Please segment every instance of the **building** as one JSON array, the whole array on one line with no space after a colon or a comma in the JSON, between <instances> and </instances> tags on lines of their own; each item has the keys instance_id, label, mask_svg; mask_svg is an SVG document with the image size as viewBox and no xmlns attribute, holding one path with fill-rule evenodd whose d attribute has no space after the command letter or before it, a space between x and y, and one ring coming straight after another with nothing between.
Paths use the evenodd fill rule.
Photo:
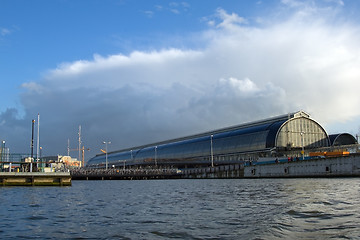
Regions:
<instances>
[{"instance_id":1,"label":"building","mask_svg":"<svg viewBox=\"0 0 360 240\"><path fill-rule=\"evenodd\" d=\"M191 167L223 165L238 163L243 163L249 161L257 161L260 159L274 159L280 157L301 157L316 149L329 147L335 142L357 143L355 139L348 136L351 134L340 135L332 141L322 126L314 120L310 118L309 114L302 111L297 112L263 120L239 125L166 141L125 149L104 154L97 155L88 161L87 166L94 168L119 167L162 166L169 166L181 168Z\"/></svg>"},{"instance_id":2,"label":"building","mask_svg":"<svg viewBox=\"0 0 360 240\"><path fill-rule=\"evenodd\" d=\"M74 168L78 168L82 166L80 161L75 158L70 157L72 156L66 156L59 155L55 156L49 156L43 157L41 158L41 162L45 164L45 166L46 171L52 171L68 169ZM46 168L51 168L50 170Z\"/></svg>"}]
</instances>

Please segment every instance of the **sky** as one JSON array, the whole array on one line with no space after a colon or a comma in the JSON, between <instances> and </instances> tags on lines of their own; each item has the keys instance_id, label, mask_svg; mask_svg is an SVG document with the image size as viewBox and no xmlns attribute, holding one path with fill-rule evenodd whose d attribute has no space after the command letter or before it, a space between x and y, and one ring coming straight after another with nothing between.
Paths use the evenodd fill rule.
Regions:
<instances>
[{"instance_id":1,"label":"sky","mask_svg":"<svg viewBox=\"0 0 360 240\"><path fill-rule=\"evenodd\" d=\"M30 153L31 121L40 115L40 144L44 155L67 155L68 139L72 150L78 148L78 129L81 124L82 145L91 150L86 153L86 159L100 153L104 141L110 141L109 151L180 137L297 111L303 110L323 126L329 134L347 132L354 135L360 133L360 0L295 0L245 1L229 0L183 1L146 0L33 0L0 0L0 78L1 82L0 107L0 140L4 140L11 153ZM77 150L70 153L77 158Z\"/></svg>"}]
</instances>

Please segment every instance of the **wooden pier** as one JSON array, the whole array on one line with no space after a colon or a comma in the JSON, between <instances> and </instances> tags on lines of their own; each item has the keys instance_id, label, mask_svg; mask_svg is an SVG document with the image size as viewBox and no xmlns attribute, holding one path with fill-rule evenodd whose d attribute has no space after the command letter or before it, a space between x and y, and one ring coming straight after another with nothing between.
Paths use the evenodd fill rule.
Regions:
<instances>
[{"instance_id":1,"label":"wooden pier","mask_svg":"<svg viewBox=\"0 0 360 240\"><path fill-rule=\"evenodd\" d=\"M49 173L39 172L0 172L0 186L71 186L71 176L69 172L53 172Z\"/></svg>"}]
</instances>

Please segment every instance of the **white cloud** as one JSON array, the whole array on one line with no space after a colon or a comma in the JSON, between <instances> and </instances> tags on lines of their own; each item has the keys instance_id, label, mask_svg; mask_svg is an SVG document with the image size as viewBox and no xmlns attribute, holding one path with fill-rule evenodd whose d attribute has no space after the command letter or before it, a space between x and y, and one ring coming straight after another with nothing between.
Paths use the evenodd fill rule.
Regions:
<instances>
[{"instance_id":1,"label":"white cloud","mask_svg":"<svg viewBox=\"0 0 360 240\"><path fill-rule=\"evenodd\" d=\"M175 14L180 14L180 11L177 9L170 9L171 12Z\"/></svg>"},{"instance_id":2,"label":"white cloud","mask_svg":"<svg viewBox=\"0 0 360 240\"><path fill-rule=\"evenodd\" d=\"M167 8L165 5L165 7L161 5L155 5L154 8L157 11L164 11L162 10L168 11L177 15L182 14L180 13L186 12L189 10L190 6L191 5L187 2L169 2Z\"/></svg>"},{"instance_id":3,"label":"white cloud","mask_svg":"<svg viewBox=\"0 0 360 240\"><path fill-rule=\"evenodd\" d=\"M163 10L163 6L161 5L155 5L155 9L157 9L159 11Z\"/></svg>"},{"instance_id":4,"label":"white cloud","mask_svg":"<svg viewBox=\"0 0 360 240\"><path fill-rule=\"evenodd\" d=\"M233 90L238 93L244 97L248 97L249 95L253 95L258 93L260 90L256 85L255 83L250 80L251 79L246 78L243 80L239 80L235 78L232 77L228 79L220 79L221 88L228 88Z\"/></svg>"},{"instance_id":5,"label":"white cloud","mask_svg":"<svg viewBox=\"0 0 360 240\"><path fill-rule=\"evenodd\" d=\"M303 6L299 2L287 0L283 2L298 10L286 20L277 21L263 16L267 23L256 28L243 18L234 13L229 14L221 8L216 11L217 19L212 20L215 27L196 36L207 43L202 49L161 49L147 52L135 51L128 55L118 54L107 56L94 55L93 59L60 64L57 68L49 71L43 79L35 83L27 83L23 85L25 89L22 100L27 118L31 118L38 113L42 114L44 143L57 149L63 144L65 152L67 138L76 139L77 128L80 123L83 127L84 143L91 148L96 150L104 139L111 140L113 149L142 144L250 121L302 109L311 113L313 117L321 123L330 124L340 121L347 121L360 116L358 90L360 86L360 44L360 26L339 22L335 25L330 25L323 16L314 15L315 5ZM0 122L4 122L0 130L10 133L11 128L3 126L15 119L15 113L11 115L9 111L0 115ZM27 128L30 122L17 122Z\"/></svg>"},{"instance_id":6,"label":"white cloud","mask_svg":"<svg viewBox=\"0 0 360 240\"><path fill-rule=\"evenodd\" d=\"M330 2L331 3L332 2L341 6L344 6L345 5L343 1L341 0L325 0L326 2Z\"/></svg>"},{"instance_id":7,"label":"white cloud","mask_svg":"<svg viewBox=\"0 0 360 240\"><path fill-rule=\"evenodd\" d=\"M29 92L31 92L37 94L42 94L46 88L45 88L41 85L34 82L27 82L29 83L24 83L20 86L25 89Z\"/></svg>"},{"instance_id":8,"label":"white cloud","mask_svg":"<svg viewBox=\"0 0 360 240\"><path fill-rule=\"evenodd\" d=\"M150 18L152 18L154 14L154 12L149 10L145 11L143 11L146 16Z\"/></svg>"},{"instance_id":9,"label":"white cloud","mask_svg":"<svg viewBox=\"0 0 360 240\"><path fill-rule=\"evenodd\" d=\"M247 20L242 17L241 17L234 13L230 14L227 13L224 9L220 8L218 9L217 10L217 16L221 19L221 23L220 23L216 26L220 28L225 28L232 29L234 25L247 23Z\"/></svg>"},{"instance_id":10,"label":"white cloud","mask_svg":"<svg viewBox=\"0 0 360 240\"><path fill-rule=\"evenodd\" d=\"M5 36L11 34L11 31L9 29L5 28L0 28L0 34L1 36Z\"/></svg>"},{"instance_id":11,"label":"white cloud","mask_svg":"<svg viewBox=\"0 0 360 240\"><path fill-rule=\"evenodd\" d=\"M127 85L136 86L140 89L150 85L156 86L162 88L171 86L173 83L181 81L184 84L190 84L191 79L182 78L187 73L178 73L174 76L171 76L179 69L174 69L177 67L184 69L188 68L191 63L202 57L202 53L198 51L185 51L177 49L165 49L160 51L144 52L135 51L127 56L121 54L104 57L95 54L92 61L77 61L73 63L64 63L58 66L58 68L49 72L43 84L50 88L55 88L63 90L67 90L82 87L102 89L117 89Z\"/></svg>"},{"instance_id":12,"label":"white cloud","mask_svg":"<svg viewBox=\"0 0 360 240\"><path fill-rule=\"evenodd\" d=\"M296 8L302 7L308 4L309 3L304 1L290 0L281 0L282 3L288 6Z\"/></svg>"}]
</instances>

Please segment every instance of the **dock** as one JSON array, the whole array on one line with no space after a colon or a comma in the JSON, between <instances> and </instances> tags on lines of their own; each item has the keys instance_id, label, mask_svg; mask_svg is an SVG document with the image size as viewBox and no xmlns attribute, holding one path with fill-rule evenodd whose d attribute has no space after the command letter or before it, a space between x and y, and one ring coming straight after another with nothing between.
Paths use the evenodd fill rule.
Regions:
<instances>
[{"instance_id":1,"label":"dock","mask_svg":"<svg viewBox=\"0 0 360 240\"><path fill-rule=\"evenodd\" d=\"M259 162L251 164L233 164L210 167L184 168L185 169L157 168L131 169L117 169L113 168L108 170L102 169L80 169L71 171L73 180L137 180L160 179L218 179L241 178L285 178L318 177L360 177L360 154L352 154L347 156L320 158L300 159L292 161L284 160L268 162Z\"/></svg>"},{"instance_id":2,"label":"dock","mask_svg":"<svg viewBox=\"0 0 360 240\"><path fill-rule=\"evenodd\" d=\"M69 172L53 172L49 173L41 172L0 172L0 186L71 186L71 176Z\"/></svg>"},{"instance_id":3,"label":"dock","mask_svg":"<svg viewBox=\"0 0 360 240\"><path fill-rule=\"evenodd\" d=\"M289 162L284 162L268 164L262 164L251 166L245 167L244 172L244 178L286 178L291 177L295 178L308 177L360 177L360 154L353 154L348 156L333 157L295 161Z\"/></svg>"},{"instance_id":4,"label":"dock","mask_svg":"<svg viewBox=\"0 0 360 240\"><path fill-rule=\"evenodd\" d=\"M166 168L168 169L154 168L147 168L145 169L111 169L107 170L103 169L75 169L70 171L73 180L140 180L161 179L177 179L181 178L181 172L177 169L172 169Z\"/></svg>"}]
</instances>

